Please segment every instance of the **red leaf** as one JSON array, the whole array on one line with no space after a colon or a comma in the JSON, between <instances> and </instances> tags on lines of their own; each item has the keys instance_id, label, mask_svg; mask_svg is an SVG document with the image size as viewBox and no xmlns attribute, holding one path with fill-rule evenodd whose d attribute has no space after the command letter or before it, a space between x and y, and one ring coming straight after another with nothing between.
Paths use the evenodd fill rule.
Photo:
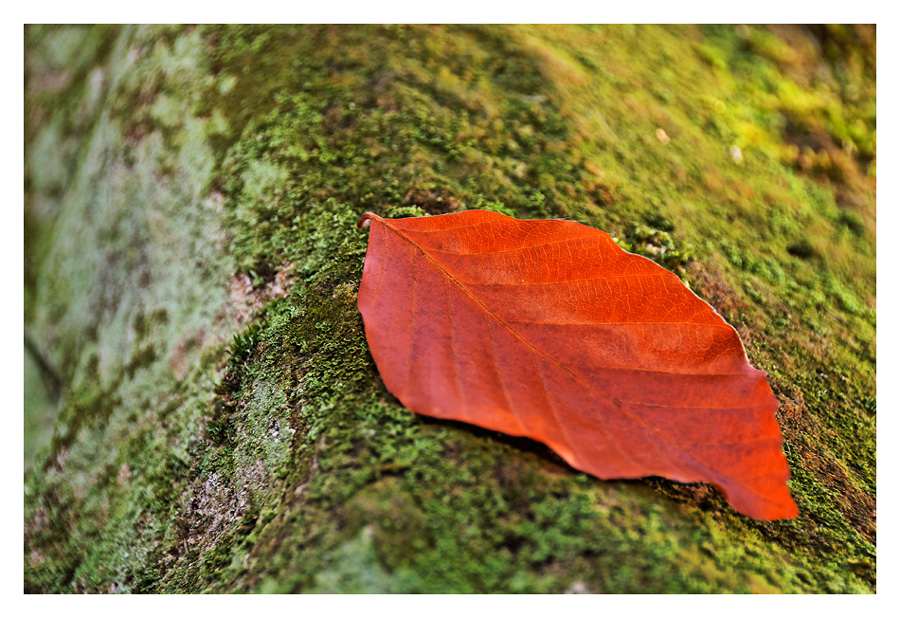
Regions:
<instances>
[{"instance_id":1,"label":"red leaf","mask_svg":"<svg viewBox=\"0 0 900 618\"><path fill-rule=\"evenodd\" d=\"M493 212L471 211L432 217L385 220L369 212L359 222L372 224L358 301L371 352L387 388L409 409L421 414L460 421L544 442L574 467L604 479L658 475L682 482L709 482L719 488L737 511L758 519L793 518L799 512L786 487L790 469L780 448L783 440L773 413L778 406L763 372L750 367L737 332L670 273L649 260L623 251L605 232L564 220L518 220Z\"/></svg>"}]
</instances>

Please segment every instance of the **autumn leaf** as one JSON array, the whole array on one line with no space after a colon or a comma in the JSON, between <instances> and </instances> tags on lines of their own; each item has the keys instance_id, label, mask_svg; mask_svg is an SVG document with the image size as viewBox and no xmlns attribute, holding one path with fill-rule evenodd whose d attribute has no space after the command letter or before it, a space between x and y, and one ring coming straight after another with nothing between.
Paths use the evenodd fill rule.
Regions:
<instances>
[{"instance_id":1,"label":"autumn leaf","mask_svg":"<svg viewBox=\"0 0 900 618\"><path fill-rule=\"evenodd\" d=\"M783 439L773 413L778 405L763 372L750 366L737 332L674 275L645 258L625 252L604 232L573 222L561 220L519 220L493 212L469 211L441 216L387 220L366 212L359 224L372 226L358 299L371 352L386 386L407 408L424 415L460 421L544 442L574 467L603 479L657 475L681 482L708 482L718 487L737 511L758 519L793 518L799 512L786 486L790 471L781 449Z\"/></svg>"}]
</instances>

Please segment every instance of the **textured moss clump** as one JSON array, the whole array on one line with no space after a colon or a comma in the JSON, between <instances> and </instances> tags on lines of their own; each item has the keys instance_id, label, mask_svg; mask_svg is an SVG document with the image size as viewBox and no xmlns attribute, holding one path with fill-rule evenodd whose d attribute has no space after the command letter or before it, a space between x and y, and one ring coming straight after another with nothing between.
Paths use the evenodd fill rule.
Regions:
<instances>
[{"instance_id":1,"label":"textured moss clump","mask_svg":"<svg viewBox=\"0 0 900 618\"><path fill-rule=\"evenodd\" d=\"M226 27L35 27L26 29L26 344L32 359L26 413L53 419L52 438L41 437L48 424L34 423L25 481L25 589L29 591L270 592L873 592L875 584L875 130L874 27ZM713 489L656 479L604 482L573 471L541 444L413 415L385 391L367 349L355 299L368 237L353 225L366 209L387 216L421 216L470 208L492 209L521 217L566 217L606 230L623 246L669 267L738 328L752 363L770 373L801 515L796 520L764 524L735 514Z\"/></svg>"}]
</instances>

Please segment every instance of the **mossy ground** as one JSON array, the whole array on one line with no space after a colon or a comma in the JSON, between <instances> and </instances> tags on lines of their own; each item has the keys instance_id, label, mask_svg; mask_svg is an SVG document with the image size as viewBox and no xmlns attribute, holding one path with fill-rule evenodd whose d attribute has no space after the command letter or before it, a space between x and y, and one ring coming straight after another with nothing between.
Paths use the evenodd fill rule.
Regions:
<instances>
[{"instance_id":1,"label":"mossy ground","mask_svg":"<svg viewBox=\"0 0 900 618\"><path fill-rule=\"evenodd\" d=\"M35 453L25 479L25 589L31 591L592 592L872 592L875 584L875 77L873 28L732 27L62 27L26 29L26 326L35 352L64 385L43 408L59 410L52 438ZM605 483L574 471L541 444L413 415L385 391L367 349L355 298L367 239L353 224L366 209L388 216L435 214L467 208L490 208L523 217L567 217L608 231L624 245L675 271L739 330L753 364L769 372L801 514L796 520L764 524L735 514L713 489L654 479Z\"/></svg>"}]
</instances>

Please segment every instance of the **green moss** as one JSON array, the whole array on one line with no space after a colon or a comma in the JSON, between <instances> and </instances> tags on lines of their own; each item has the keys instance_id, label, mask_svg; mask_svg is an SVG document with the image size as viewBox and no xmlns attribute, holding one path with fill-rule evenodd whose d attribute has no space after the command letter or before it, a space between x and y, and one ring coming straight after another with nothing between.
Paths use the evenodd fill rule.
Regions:
<instances>
[{"instance_id":1,"label":"green moss","mask_svg":"<svg viewBox=\"0 0 900 618\"><path fill-rule=\"evenodd\" d=\"M27 83L26 326L67 383L53 439L26 480L25 586L32 591L485 592L868 592L874 590L875 399L874 196L874 78L865 31L751 27L318 27L222 27L77 30L36 28L27 30L29 69L37 77L71 62L78 75L105 75L102 89L67 84L65 97ZM354 225L366 209L388 216L418 216L480 207L523 217L566 217L606 230L624 245L676 271L738 328L753 363L766 370L782 405L779 413L801 517L769 524L737 516L713 489L654 479L606 483L573 471L542 445L467 426L416 417L385 391L369 354L355 300L368 236Z\"/></svg>"}]
</instances>

